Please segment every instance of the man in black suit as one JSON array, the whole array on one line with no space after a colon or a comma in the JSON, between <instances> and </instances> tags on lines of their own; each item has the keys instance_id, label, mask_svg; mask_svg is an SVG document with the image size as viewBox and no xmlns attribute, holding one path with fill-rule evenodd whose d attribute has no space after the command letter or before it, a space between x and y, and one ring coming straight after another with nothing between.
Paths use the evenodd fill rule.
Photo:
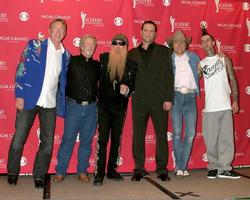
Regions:
<instances>
[{"instance_id":1,"label":"man in black suit","mask_svg":"<svg viewBox=\"0 0 250 200\"><path fill-rule=\"evenodd\" d=\"M144 167L145 159L145 138L148 120L150 116L154 126L156 138L156 152L155 156L156 164L156 171L158 178L162 181L170 180L167 167L168 161L168 152L167 129L168 112L172 107L174 91L174 82L171 57L171 53L168 47L154 43L154 40L156 36L157 28L156 24L152 21L145 21L142 26L141 30L142 42L139 46L129 51L129 58L136 61L138 64L137 74L135 84L135 89L132 98L133 133L133 142L132 146L133 150L133 156L135 164L134 174L131 180L140 181L147 173Z\"/></svg>"}]
</instances>

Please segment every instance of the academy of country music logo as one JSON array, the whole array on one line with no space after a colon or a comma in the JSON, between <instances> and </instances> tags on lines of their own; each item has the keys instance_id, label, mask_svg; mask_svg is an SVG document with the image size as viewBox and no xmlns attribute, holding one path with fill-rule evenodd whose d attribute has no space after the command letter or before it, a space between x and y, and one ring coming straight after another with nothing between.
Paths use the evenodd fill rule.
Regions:
<instances>
[{"instance_id":1,"label":"academy of country music logo","mask_svg":"<svg viewBox=\"0 0 250 200\"><path fill-rule=\"evenodd\" d=\"M154 163L155 161L155 157L151 156L147 157L146 156L145 163Z\"/></svg>"},{"instance_id":2,"label":"academy of country music logo","mask_svg":"<svg viewBox=\"0 0 250 200\"><path fill-rule=\"evenodd\" d=\"M134 48L138 46L138 40L134 35L132 38L132 43Z\"/></svg>"},{"instance_id":3,"label":"academy of country music logo","mask_svg":"<svg viewBox=\"0 0 250 200\"><path fill-rule=\"evenodd\" d=\"M89 17L88 14L83 11L82 10L80 14L81 20L81 28L83 29L86 25L90 25L103 27L105 25L103 24L104 22L103 18L95 17Z\"/></svg>"},{"instance_id":4,"label":"academy of country music logo","mask_svg":"<svg viewBox=\"0 0 250 200\"><path fill-rule=\"evenodd\" d=\"M250 95L250 86L247 86L245 90L246 94L249 95Z\"/></svg>"},{"instance_id":5,"label":"academy of country music logo","mask_svg":"<svg viewBox=\"0 0 250 200\"><path fill-rule=\"evenodd\" d=\"M0 133L0 139L11 140L14 134L15 133ZM1 114L0 115L0 120L1 118ZM1 112L1 109L0 111ZM6 116L5 115L5 117L6 117Z\"/></svg>"},{"instance_id":6,"label":"academy of country music logo","mask_svg":"<svg viewBox=\"0 0 250 200\"><path fill-rule=\"evenodd\" d=\"M6 61L4 60L0 60L0 70L7 70L7 68Z\"/></svg>"},{"instance_id":7,"label":"academy of country music logo","mask_svg":"<svg viewBox=\"0 0 250 200\"><path fill-rule=\"evenodd\" d=\"M27 21L28 21L29 18L29 14L26 12L24 11L19 14L19 19L24 22Z\"/></svg>"},{"instance_id":8,"label":"academy of country music logo","mask_svg":"<svg viewBox=\"0 0 250 200\"><path fill-rule=\"evenodd\" d=\"M197 6L195 7L200 6L206 6L207 5L207 1L205 0L191 0L193 1L189 0L181 0L180 3L186 5L193 6Z\"/></svg>"},{"instance_id":9,"label":"academy of country music logo","mask_svg":"<svg viewBox=\"0 0 250 200\"><path fill-rule=\"evenodd\" d=\"M189 22L176 21L176 19L172 16L170 16L169 21L170 21L171 31L171 32L175 32L173 31L177 28L178 29L185 30L183 31L187 30L190 31L191 29L191 23Z\"/></svg>"},{"instance_id":10,"label":"academy of country music logo","mask_svg":"<svg viewBox=\"0 0 250 200\"><path fill-rule=\"evenodd\" d=\"M221 0L214 0L216 9L216 13L219 13L220 10L224 10L226 11L233 12L235 10L232 3L223 3L219 1Z\"/></svg>"},{"instance_id":11,"label":"academy of country music logo","mask_svg":"<svg viewBox=\"0 0 250 200\"><path fill-rule=\"evenodd\" d=\"M0 83L0 91L1 89L7 91L12 91L10 92L14 91L15 85L16 84L10 84Z\"/></svg>"},{"instance_id":12,"label":"academy of country music logo","mask_svg":"<svg viewBox=\"0 0 250 200\"><path fill-rule=\"evenodd\" d=\"M154 134L146 134L145 138L145 142L146 144L150 144L155 143L155 138Z\"/></svg>"},{"instance_id":13,"label":"academy of country music logo","mask_svg":"<svg viewBox=\"0 0 250 200\"><path fill-rule=\"evenodd\" d=\"M0 119L6 119L6 117L5 110L4 109L0 109Z\"/></svg>"},{"instance_id":14,"label":"academy of country music logo","mask_svg":"<svg viewBox=\"0 0 250 200\"><path fill-rule=\"evenodd\" d=\"M8 22L8 20L7 13L0 12L0 22Z\"/></svg>"},{"instance_id":15,"label":"academy of country music logo","mask_svg":"<svg viewBox=\"0 0 250 200\"><path fill-rule=\"evenodd\" d=\"M218 50L218 52L222 52L220 51L232 54L236 54L236 50L234 45L223 45L220 39L216 39L216 46Z\"/></svg>"},{"instance_id":16,"label":"academy of country music logo","mask_svg":"<svg viewBox=\"0 0 250 200\"><path fill-rule=\"evenodd\" d=\"M248 37L250 37L250 21L248 17L246 20L246 24L248 33Z\"/></svg>"}]
</instances>

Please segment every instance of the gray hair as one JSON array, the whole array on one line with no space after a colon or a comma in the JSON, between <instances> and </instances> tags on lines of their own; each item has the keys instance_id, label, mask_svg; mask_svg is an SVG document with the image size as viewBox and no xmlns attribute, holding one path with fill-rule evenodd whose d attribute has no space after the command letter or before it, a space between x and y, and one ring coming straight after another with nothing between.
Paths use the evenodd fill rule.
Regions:
<instances>
[{"instance_id":1,"label":"gray hair","mask_svg":"<svg viewBox=\"0 0 250 200\"><path fill-rule=\"evenodd\" d=\"M89 35L83 35L85 36L81 37L80 42L80 47L83 45L86 40L86 39L90 38L93 39L95 46L97 45L97 40L95 36Z\"/></svg>"}]
</instances>

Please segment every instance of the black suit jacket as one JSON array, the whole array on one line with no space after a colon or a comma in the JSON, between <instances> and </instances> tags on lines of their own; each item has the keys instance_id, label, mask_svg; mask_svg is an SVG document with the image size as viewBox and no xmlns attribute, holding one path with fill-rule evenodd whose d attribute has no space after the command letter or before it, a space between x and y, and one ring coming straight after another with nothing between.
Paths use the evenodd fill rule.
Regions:
<instances>
[{"instance_id":1,"label":"black suit jacket","mask_svg":"<svg viewBox=\"0 0 250 200\"><path fill-rule=\"evenodd\" d=\"M173 102L174 92L174 77L173 73L171 55L171 51L166 46L155 44L153 50L149 63L147 67L144 65L139 47L133 49L129 51L128 57L133 60L137 62L137 73L135 83L135 88L133 96L133 101L140 102L145 101L143 102L157 104L157 105L161 104L165 101Z\"/></svg>"}]
</instances>

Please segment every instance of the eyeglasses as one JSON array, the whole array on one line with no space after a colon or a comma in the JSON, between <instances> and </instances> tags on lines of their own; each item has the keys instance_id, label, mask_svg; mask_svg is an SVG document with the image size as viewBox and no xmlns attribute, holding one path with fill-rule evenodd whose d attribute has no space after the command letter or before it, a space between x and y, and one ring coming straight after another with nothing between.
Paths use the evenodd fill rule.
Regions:
<instances>
[{"instance_id":1,"label":"eyeglasses","mask_svg":"<svg viewBox=\"0 0 250 200\"><path fill-rule=\"evenodd\" d=\"M120 45L121 46L125 46L126 44L126 42L122 41L121 42L115 41L113 41L112 44L114 46Z\"/></svg>"}]
</instances>

